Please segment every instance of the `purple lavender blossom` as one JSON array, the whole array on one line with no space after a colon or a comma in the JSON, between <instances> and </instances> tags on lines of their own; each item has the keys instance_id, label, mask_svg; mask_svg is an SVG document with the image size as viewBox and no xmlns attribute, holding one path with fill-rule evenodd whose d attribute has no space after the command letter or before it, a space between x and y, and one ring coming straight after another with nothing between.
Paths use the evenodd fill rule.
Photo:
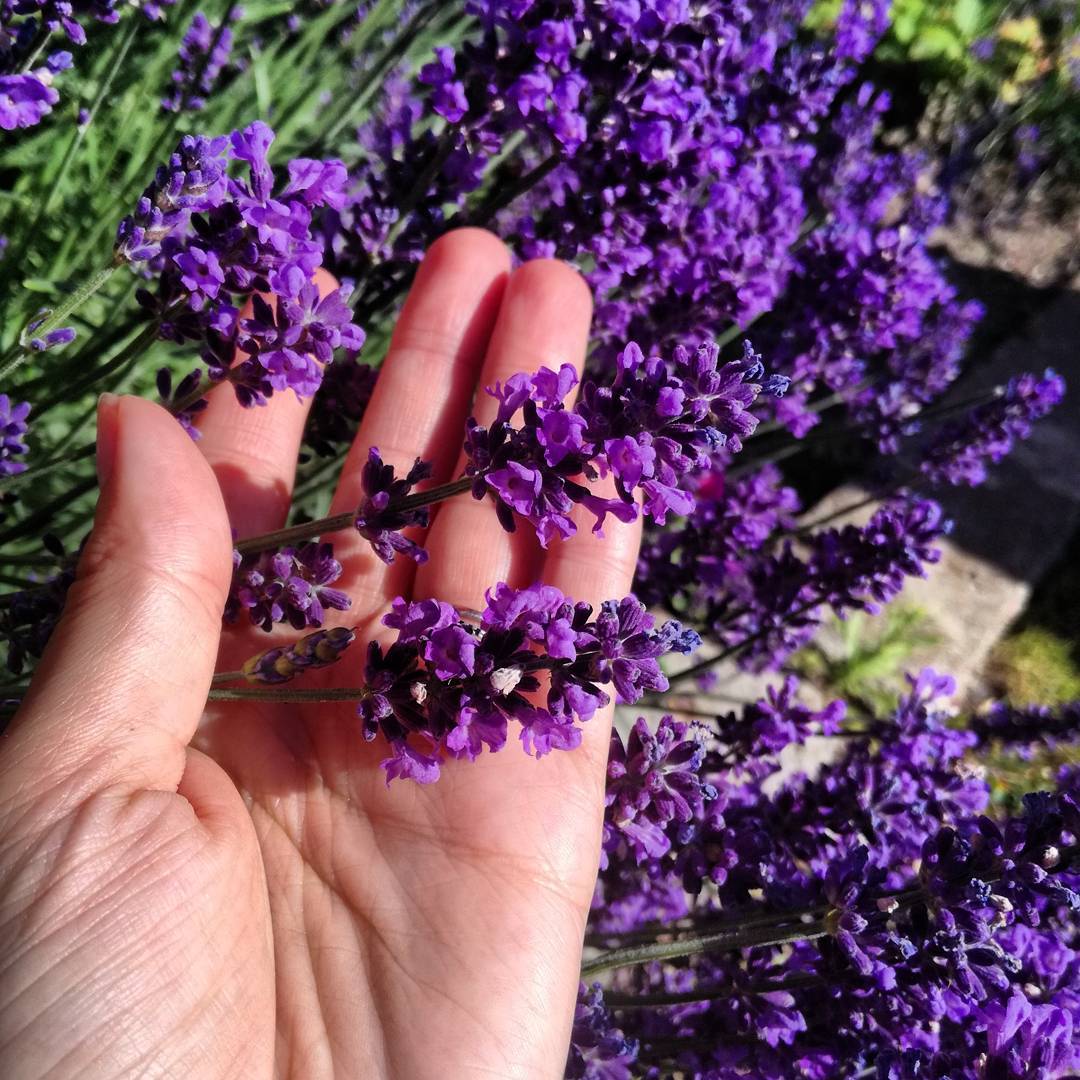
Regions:
<instances>
[{"instance_id":1,"label":"purple lavender blossom","mask_svg":"<svg viewBox=\"0 0 1080 1080\"><path fill-rule=\"evenodd\" d=\"M204 212L223 205L226 197L227 179L222 155L229 141L223 137L184 136L166 165L159 167L154 181L143 193L133 214L122 220L117 231L116 251L118 256L128 261L144 261L157 256L164 238L184 231L191 213Z\"/></svg>"},{"instance_id":2,"label":"purple lavender blossom","mask_svg":"<svg viewBox=\"0 0 1080 1080\"><path fill-rule=\"evenodd\" d=\"M940 560L940 550L933 545L950 530L952 524L944 519L939 505L931 500L914 500L879 509L865 526L848 525L838 530L824 530L812 537L813 551L809 565L816 593L837 610L855 608L874 613L900 592L907 576L926 576L925 567Z\"/></svg>"},{"instance_id":3,"label":"purple lavender blossom","mask_svg":"<svg viewBox=\"0 0 1080 1080\"><path fill-rule=\"evenodd\" d=\"M549 585L516 590L502 583L491 591L479 627L464 621L452 606L435 601L395 601L384 622L399 633L389 648L374 640L369 646L363 677L369 692L358 707L364 738L371 740L381 733L390 744L391 755L382 763L389 779L405 776L427 783L438 778L441 763L448 758L473 760L486 749L494 753L506 745L509 721L518 723L523 749L536 757L580 744L581 725L610 700L603 688L615 679L616 665L611 659L612 639L625 644L618 662L618 694L630 704L639 699L645 686L666 686L655 660L661 653L688 648L693 642L677 623L655 629L651 618L632 598L604 605L595 620L590 605L572 602ZM624 612L618 628L602 627L613 609ZM550 676L546 692L538 702L541 672Z\"/></svg>"},{"instance_id":4,"label":"purple lavender blossom","mask_svg":"<svg viewBox=\"0 0 1080 1080\"><path fill-rule=\"evenodd\" d=\"M900 593L907 576L925 576L926 568L941 557L935 542L951 528L936 503L928 500L899 501L881 508L866 525L821 530L806 538L808 551L803 558L787 538L772 552L762 546L768 537L748 518L745 526L748 543L738 544L733 535L735 518L724 504L737 512L754 490L742 480L715 501L703 499L703 510L692 515L683 529L649 538L639 563L643 593L650 601L691 616L738 657L741 665L758 670L777 666L792 652L804 645L821 621L826 604L840 614L851 609L874 611ZM772 521L784 489L759 490L764 523Z\"/></svg>"},{"instance_id":5,"label":"purple lavender blossom","mask_svg":"<svg viewBox=\"0 0 1080 1080\"><path fill-rule=\"evenodd\" d=\"M205 398L200 398L181 409L175 408L179 403L185 401L200 384L202 379L202 371L198 367L181 379L174 387L172 373L166 368L161 368L156 375L156 387L161 403L169 409L192 438L196 440L201 436L195 424L195 417L207 407L208 403Z\"/></svg>"},{"instance_id":6,"label":"purple lavender blossom","mask_svg":"<svg viewBox=\"0 0 1080 1080\"><path fill-rule=\"evenodd\" d=\"M172 89L161 102L162 108L167 112L198 111L205 107L206 97L212 92L221 73L229 61L233 42L232 32L227 26L227 22L236 20L243 14L240 8L234 8L226 15L226 24L216 29L202 12L197 12L185 32L178 50L178 65L171 75Z\"/></svg>"},{"instance_id":7,"label":"purple lavender blossom","mask_svg":"<svg viewBox=\"0 0 1080 1080\"><path fill-rule=\"evenodd\" d=\"M6 666L15 675L21 673L29 660L40 658L63 611L68 591L75 578L74 565L66 559L59 569L39 584L28 583L25 588L4 594L0 602L0 637L7 645Z\"/></svg>"},{"instance_id":8,"label":"purple lavender blossom","mask_svg":"<svg viewBox=\"0 0 1080 1080\"><path fill-rule=\"evenodd\" d=\"M73 67L72 53L63 48L45 54L42 66L34 67L40 48L54 32L62 31L69 42L82 46L86 41L84 22L90 19L105 23L115 23L119 16L114 0L86 0L76 3L66 0L4 0L0 5L0 131L36 126L51 110L60 98L52 84L55 76Z\"/></svg>"},{"instance_id":9,"label":"purple lavender blossom","mask_svg":"<svg viewBox=\"0 0 1080 1080\"><path fill-rule=\"evenodd\" d=\"M625 746L617 730L612 731L607 773L604 851L628 843L639 862L666 854L685 827L702 813L704 801L716 798L717 791L700 776L706 750L701 732L691 730L686 723L665 715L653 731L642 717L636 721Z\"/></svg>"},{"instance_id":10,"label":"purple lavender blossom","mask_svg":"<svg viewBox=\"0 0 1080 1080\"><path fill-rule=\"evenodd\" d=\"M1055 707L1036 705L1021 707L998 701L985 710L977 712L971 719L969 725L983 743L996 743L1017 753L1022 757L1029 757L1038 746L1052 747L1080 740L1080 702L1068 702Z\"/></svg>"},{"instance_id":11,"label":"purple lavender blossom","mask_svg":"<svg viewBox=\"0 0 1080 1080\"><path fill-rule=\"evenodd\" d=\"M418 78L420 82L432 88L433 109L451 124L459 122L466 113L468 106L463 83L455 77L455 58L453 49L446 46L438 46L434 49L435 60L421 68Z\"/></svg>"},{"instance_id":12,"label":"purple lavender blossom","mask_svg":"<svg viewBox=\"0 0 1080 1080\"><path fill-rule=\"evenodd\" d=\"M760 469L731 482L718 464L702 475L693 491L695 506L690 515L675 528L647 527L639 559L635 584L640 598L650 606L662 605L672 610L698 611L701 599L722 589L736 564L748 554L760 550L778 530L793 528L800 505L795 489L784 485L780 470L768 463Z\"/></svg>"},{"instance_id":13,"label":"purple lavender blossom","mask_svg":"<svg viewBox=\"0 0 1080 1080\"><path fill-rule=\"evenodd\" d=\"M155 295L143 289L138 300L160 321L160 336L179 342L197 341L211 381L229 380L242 406L263 405L275 391L292 390L301 400L315 393L336 350L354 354L363 345L363 331L355 325L340 288L320 298L312 277L322 261L322 246L312 235L312 216L319 208L340 206L347 173L340 162L299 158L289 162L289 181L277 197L273 193L273 174L267 155L275 136L270 128L258 121L224 139L186 138L140 201L137 212L120 223L117 254L128 260L158 258L163 264ZM225 170L229 160L243 162L248 179L230 178ZM240 318L241 303L250 296L254 311L250 317ZM275 294L276 304L259 294ZM234 364L237 351L248 354Z\"/></svg>"},{"instance_id":14,"label":"purple lavender blossom","mask_svg":"<svg viewBox=\"0 0 1080 1080\"><path fill-rule=\"evenodd\" d=\"M1065 391L1064 380L1048 368L1041 379L1029 373L1015 377L993 401L976 407L962 420L946 425L928 448L921 467L923 473L932 483L977 486L986 481L986 460L996 463L1012 451L1015 441L1027 439L1031 435L1033 421L1042 418L1060 403Z\"/></svg>"},{"instance_id":15,"label":"purple lavender blossom","mask_svg":"<svg viewBox=\"0 0 1080 1080\"><path fill-rule=\"evenodd\" d=\"M587 942L595 946L674 941L687 932L713 935L711 945L685 959L623 967L613 972L608 1020L658 1074L825 1078L846 1074L852 1063L894 1080L1031 1076L1027 1064L1034 1061L1048 1078L1075 1069L1076 974L1080 972L1076 847L1080 808L1067 791L1028 797L1022 816L994 821L979 816L990 804L986 778L962 760L975 737L957 728L940 699L952 691L951 680L923 671L892 719L859 723L816 779L789 773L777 787L752 734L741 734L739 717L696 732L703 752L686 781L716 789L711 799L693 798L655 847L607 842ZM609 803L619 807L625 778L623 750L613 743Z\"/></svg>"},{"instance_id":16,"label":"purple lavender blossom","mask_svg":"<svg viewBox=\"0 0 1080 1080\"><path fill-rule=\"evenodd\" d=\"M25 471L28 465L20 459L29 451L24 437L28 429L26 419L29 414L31 407L29 402L12 403L7 394L0 394L0 477L11 476Z\"/></svg>"},{"instance_id":17,"label":"purple lavender blossom","mask_svg":"<svg viewBox=\"0 0 1080 1080\"><path fill-rule=\"evenodd\" d=\"M427 561L427 552L418 544L406 538L401 530L411 527L426 528L429 520L430 508L400 509L398 504L407 497L416 485L431 475L431 465L418 459L403 478L396 478L393 467L383 462L377 448L371 447L361 474L363 495L356 513L355 526L359 533L370 542L374 551L384 563L392 563L398 552L420 563Z\"/></svg>"},{"instance_id":18,"label":"purple lavender blossom","mask_svg":"<svg viewBox=\"0 0 1080 1080\"><path fill-rule=\"evenodd\" d=\"M569 1080L632 1080L638 1049L638 1041L627 1037L617 1027L611 1014L604 1004L602 988L598 983L587 989L583 983L579 988L565 1077Z\"/></svg>"},{"instance_id":19,"label":"purple lavender blossom","mask_svg":"<svg viewBox=\"0 0 1080 1080\"><path fill-rule=\"evenodd\" d=\"M638 346L630 342L617 359L617 374L609 387L587 382L577 411L585 421L584 437L601 449L600 470L610 469L623 500L630 501L633 489L641 488L647 514L662 525L668 513L687 514L694 506L693 496L682 487L686 475L707 468L712 453L725 448L734 454L742 448L742 441L756 430L757 420L749 410L759 394L781 397L787 387L787 379L775 376L766 377L763 364L747 341L742 360L720 365L718 346L706 342L692 354L680 345L675 349L670 366L658 356L646 358Z\"/></svg>"},{"instance_id":20,"label":"purple lavender blossom","mask_svg":"<svg viewBox=\"0 0 1080 1080\"><path fill-rule=\"evenodd\" d=\"M344 627L338 627L317 631L289 644L271 649L250 658L245 663L242 669L244 677L250 682L275 684L289 681L306 670L324 667L337 662L355 639L355 631Z\"/></svg>"},{"instance_id":21,"label":"purple lavender blossom","mask_svg":"<svg viewBox=\"0 0 1080 1080\"><path fill-rule=\"evenodd\" d=\"M325 367L333 360L336 349L344 349L353 355L363 346L364 332L351 322L352 314L337 288L320 299L318 288L300 265L287 265L269 275L269 283L275 302L271 304L259 294L252 295L253 316L239 321L238 347L250 357L231 369L211 369L211 378L230 377L241 405L264 404L272 392L290 389L302 400L313 395L321 384Z\"/></svg>"},{"instance_id":22,"label":"purple lavender blossom","mask_svg":"<svg viewBox=\"0 0 1080 1080\"><path fill-rule=\"evenodd\" d=\"M719 349L704 344L693 356L679 347L670 367L658 357L646 358L633 343L621 355L619 375L610 387L587 380L578 406L568 410L564 401L577 383L576 374L568 364L557 373L543 367L533 376L519 374L488 390L500 402L496 420L489 429L469 420L466 433L467 474L474 477L473 495L478 499L493 494L502 525L513 532L515 513L530 520L544 546L576 531L569 512L577 502L596 516L595 532L600 533L607 513L627 522L637 518L636 490L643 492L646 513L662 523L669 512L688 513L694 505L692 494L681 486L689 473L707 467L712 452L724 446L735 452L757 423L747 409L761 393L780 394L787 385L783 379L763 378L764 368L750 350L741 361L719 365ZM595 497L575 476L590 480L609 472L615 477L618 498ZM523 426L515 428L510 421L520 412Z\"/></svg>"},{"instance_id":23,"label":"purple lavender blossom","mask_svg":"<svg viewBox=\"0 0 1080 1080\"><path fill-rule=\"evenodd\" d=\"M344 593L329 586L341 576L342 567L333 556L332 544L327 543L308 543L296 548L289 547L247 556L234 553L233 579L224 614L226 622L236 622L245 612L252 623L269 632L276 623L287 623L297 630L322 626L326 608L345 610L350 606L350 598Z\"/></svg>"},{"instance_id":24,"label":"purple lavender blossom","mask_svg":"<svg viewBox=\"0 0 1080 1080\"><path fill-rule=\"evenodd\" d=\"M7 131L35 126L50 112L59 99L58 92L51 86L52 78L46 68L35 72L11 75L0 75L0 129Z\"/></svg>"}]
</instances>

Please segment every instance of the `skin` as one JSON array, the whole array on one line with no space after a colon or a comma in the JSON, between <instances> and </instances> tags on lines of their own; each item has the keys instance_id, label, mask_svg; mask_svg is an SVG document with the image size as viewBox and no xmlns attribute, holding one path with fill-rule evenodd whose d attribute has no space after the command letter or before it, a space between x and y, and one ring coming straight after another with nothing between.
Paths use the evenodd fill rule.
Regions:
<instances>
[{"instance_id":1,"label":"skin","mask_svg":"<svg viewBox=\"0 0 1080 1080\"><path fill-rule=\"evenodd\" d=\"M204 704L213 671L232 669L274 641L255 629L221 631L220 615L230 576L230 527L242 538L279 527L286 516L306 408L281 394L267 408L243 410L224 391L212 395L196 445L159 406L134 398L104 398L99 411L98 458L103 494L66 610L24 703L0 743L0 1075L8 1079L95 1078L559 1077L565 1062L584 928L597 868L610 711L588 722L581 748L535 761L513 744L474 763L449 763L437 785L384 784L384 746L362 742L352 705ZM592 303L581 277L560 262L537 260L513 269L505 246L488 233L465 229L440 238L423 262L397 328L373 399L343 469L331 513L356 505L361 464L372 444L400 470L418 455L435 463L435 483L460 475L460 432L472 406L483 423L495 411L481 389L519 370L583 363ZM355 684L364 646L394 596L432 597L475 609L496 580L522 586L540 579L593 603L628 592L639 539L637 529L610 521L602 541L581 518L577 536L543 553L528 528L504 534L491 507L466 495L438 507L426 539L430 562L381 564L356 534L332 536L354 606L335 621L358 627L360 640L337 667L305 676L303 686Z\"/></svg>"}]
</instances>

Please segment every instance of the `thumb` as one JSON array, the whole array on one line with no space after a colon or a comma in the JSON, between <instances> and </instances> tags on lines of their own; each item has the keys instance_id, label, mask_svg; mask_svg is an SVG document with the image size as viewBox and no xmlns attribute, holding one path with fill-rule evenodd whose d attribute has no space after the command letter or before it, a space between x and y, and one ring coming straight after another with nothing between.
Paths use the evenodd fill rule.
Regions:
<instances>
[{"instance_id":1,"label":"thumb","mask_svg":"<svg viewBox=\"0 0 1080 1080\"><path fill-rule=\"evenodd\" d=\"M137 398L103 395L98 410L98 470L102 488L95 519L61 618L10 731L6 753L23 762L46 784L76 773L93 786L112 784L175 790L184 771L187 745L197 726L214 670L223 610L231 573L231 537L222 499L210 467L176 420L156 404Z\"/></svg>"}]
</instances>

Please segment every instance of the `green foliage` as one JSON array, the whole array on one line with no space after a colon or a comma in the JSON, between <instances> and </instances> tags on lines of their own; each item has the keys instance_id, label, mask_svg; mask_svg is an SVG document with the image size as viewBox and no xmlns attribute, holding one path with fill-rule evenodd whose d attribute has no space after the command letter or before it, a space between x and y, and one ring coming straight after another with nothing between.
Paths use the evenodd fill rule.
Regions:
<instances>
[{"instance_id":1,"label":"green foliage","mask_svg":"<svg viewBox=\"0 0 1080 1080\"><path fill-rule=\"evenodd\" d=\"M1070 0L892 0L889 28L875 51L875 82L905 104L899 123L919 128L923 137L976 163L980 169L990 164L1017 165L1021 187L1037 175L1047 175L1065 195L1080 177L1080 4ZM838 0L821 0L811 10L807 26L820 30L832 25L840 8ZM920 104L911 115L913 99Z\"/></svg>"},{"instance_id":2,"label":"green foliage","mask_svg":"<svg viewBox=\"0 0 1080 1080\"><path fill-rule=\"evenodd\" d=\"M987 25L997 4L974 0L957 0L953 3L936 0L893 0L890 29L878 49L878 57L887 61L916 61L934 65L942 77L959 74L970 60L971 46Z\"/></svg>"},{"instance_id":3,"label":"green foliage","mask_svg":"<svg viewBox=\"0 0 1080 1080\"><path fill-rule=\"evenodd\" d=\"M912 666L912 657L920 649L934 644L938 639L929 626L926 614L916 607L893 603L881 615L871 618L858 611L844 620L834 619L824 640L820 638L799 652L792 662L801 674L814 680L829 697L840 697L865 705L876 714L890 710L904 686L904 675Z\"/></svg>"}]
</instances>

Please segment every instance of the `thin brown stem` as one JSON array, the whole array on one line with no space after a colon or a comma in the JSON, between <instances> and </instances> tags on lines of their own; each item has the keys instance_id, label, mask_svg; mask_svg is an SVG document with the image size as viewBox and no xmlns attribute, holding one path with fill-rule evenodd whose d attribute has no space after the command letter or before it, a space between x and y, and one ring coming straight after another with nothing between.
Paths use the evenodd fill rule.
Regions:
<instances>
[{"instance_id":1,"label":"thin brown stem","mask_svg":"<svg viewBox=\"0 0 1080 1080\"><path fill-rule=\"evenodd\" d=\"M282 703L303 703L359 701L371 695L367 687L336 687L305 690L246 687L244 688L211 688L208 694L208 701L228 701L249 700Z\"/></svg>"},{"instance_id":2,"label":"thin brown stem","mask_svg":"<svg viewBox=\"0 0 1080 1080\"><path fill-rule=\"evenodd\" d=\"M773 946L816 939L827 935L826 917L805 923L793 925L788 928L735 929L683 938L676 941L655 943L610 950L584 963L581 970L581 979L587 982L598 973L618 967L633 966L658 960L681 958L705 952L736 950L758 946ZM799 914L792 912L792 918Z\"/></svg>"},{"instance_id":3,"label":"thin brown stem","mask_svg":"<svg viewBox=\"0 0 1080 1080\"><path fill-rule=\"evenodd\" d=\"M236 548L242 555L256 553L307 540L352 527L356 517L356 511L349 511L238 541ZM469 490L474 482L472 477L463 477L426 491L414 493L387 506L387 512L408 511L437 503Z\"/></svg>"}]
</instances>

